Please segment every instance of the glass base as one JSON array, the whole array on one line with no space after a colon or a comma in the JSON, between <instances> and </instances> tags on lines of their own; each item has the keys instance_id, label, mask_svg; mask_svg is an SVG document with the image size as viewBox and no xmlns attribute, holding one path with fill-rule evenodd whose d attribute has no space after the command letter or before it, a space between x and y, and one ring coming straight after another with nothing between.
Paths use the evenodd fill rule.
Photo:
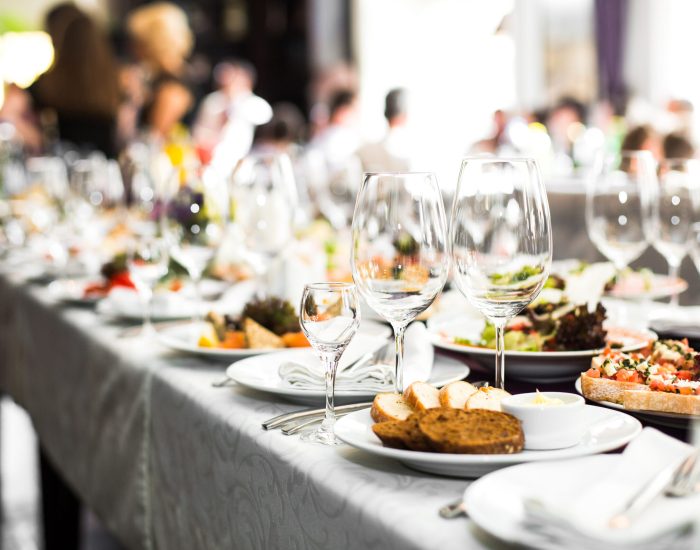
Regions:
<instances>
[{"instance_id":1,"label":"glass base","mask_svg":"<svg viewBox=\"0 0 700 550\"><path fill-rule=\"evenodd\" d=\"M303 433L300 438L302 441L315 443L332 446L342 445L342 443L335 435L333 432L321 427L315 430Z\"/></svg>"}]
</instances>

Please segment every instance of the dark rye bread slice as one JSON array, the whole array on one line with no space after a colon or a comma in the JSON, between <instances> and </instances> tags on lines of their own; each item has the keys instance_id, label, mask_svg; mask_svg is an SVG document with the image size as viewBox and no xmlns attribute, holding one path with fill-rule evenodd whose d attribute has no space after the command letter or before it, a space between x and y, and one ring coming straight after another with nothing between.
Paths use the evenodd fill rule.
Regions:
<instances>
[{"instance_id":1,"label":"dark rye bread slice","mask_svg":"<svg viewBox=\"0 0 700 550\"><path fill-rule=\"evenodd\" d=\"M431 409L424 412L418 423L418 427L428 440L430 446L437 452L463 454L511 454L521 452L524 446L524 437L519 420L511 415L495 411L478 409L470 410L448 409Z\"/></svg>"},{"instance_id":2,"label":"dark rye bread slice","mask_svg":"<svg viewBox=\"0 0 700 550\"><path fill-rule=\"evenodd\" d=\"M387 421L375 424L372 427L373 431L385 446L395 448L427 452L433 451L428 442L418 426L418 422L424 413L421 412L410 415L406 420L392 421Z\"/></svg>"}]
</instances>

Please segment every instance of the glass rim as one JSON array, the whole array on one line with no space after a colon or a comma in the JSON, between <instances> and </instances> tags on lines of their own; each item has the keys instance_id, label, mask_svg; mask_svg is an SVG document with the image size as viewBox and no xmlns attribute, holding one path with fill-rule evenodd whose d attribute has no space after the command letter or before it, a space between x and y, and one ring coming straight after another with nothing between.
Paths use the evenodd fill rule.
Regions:
<instances>
[{"instance_id":1,"label":"glass rim","mask_svg":"<svg viewBox=\"0 0 700 550\"><path fill-rule=\"evenodd\" d=\"M461 164L463 165L468 162L501 162L505 163L512 162L523 162L536 164L536 160L534 157L522 156L468 156L462 158Z\"/></svg>"},{"instance_id":2,"label":"glass rim","mask_svg":"<svg viewBox=\"0 0 700 550\"><path fill-rule=\"evenodd\" d=\"M340 289L344 289L348 290L356 288L355 282L335 282L331 281L329 282L318 282L308 283L304 285L304 290L321 290Z\"/></svg>"},{"instance_id":3,"label":"glass rim","mask_svg":"<svg viewBox=\"0 0 700 550\"><path fill-rule=\"evenodd\" d=\"M363 175L364 177L371 176L431 176L436 177L436 173L429 171L371 171L369 172L364 172Z\"/></svg>"}]
</instances>

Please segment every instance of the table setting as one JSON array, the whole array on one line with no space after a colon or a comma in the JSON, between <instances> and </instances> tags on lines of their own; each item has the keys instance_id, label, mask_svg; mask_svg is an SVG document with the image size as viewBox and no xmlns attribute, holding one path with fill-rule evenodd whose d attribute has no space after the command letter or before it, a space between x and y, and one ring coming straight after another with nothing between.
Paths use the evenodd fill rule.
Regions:
<instances>
[{"instance_id":1,"label":"table setting","mask_svg":"<svg viewBox=\"0 0 700 550\"><path fill-rule=\"evenodd\" d=\"M429 172L364 174L347 227L315 227L298 212L298 190L283 156L268 153L246 157L227 179L218 178L204 166L181 164L162 177L140 180L127 201L116 176L93 160L58 171L56 162L33 162L33 182L54 181L43 191L24 190L2 200L1 233L0 265L5 325L27 327L47 309L52 324L66 323L64 347L72 341L90 342L85 360L108 356L135 397L129 444L133 457L117 454L135 478L124 486L125 501L141 510L178 500L136 527L96 492L92 480L75 471L70 480L140 546L174 540L231 541L225 526L228 512L250 517L241 502L266 507L250 540L278 541L270 506L300 544L309 536L355 547L354 526L333 514L333 506L348 506L348 518L367 526L366 544L389 536L389 547L431 547L429 531L446 529L438 538L447 547L502 548L515 543L534 548L654 547L690 544L700 492L700 363L696 307L678 306L678 296L690 287L677 273L683 257L700 258L696 216L700 208L685 176L691 172L689 164L654 165L642 152L605 160L586 192L587 235L608 261L589 263L555 250L547 193L534 159L471 157L462 160L451 210L446 212L437 177ZM47 407L47 389L32 389L28 373L45 373L45 357L24 334L13 345L26 371L10 372L2 388L37 412L41 437L56 429L52 419L77 390L102 396L94 414L116 424L123 416L107 364ZM629 267L650 244L668 260L669 275ZM77 217L102 228L94 236L65 240ZM78 273L50 247L73 256L95 254ZM334 493L334 477L360 483L360 494ZM298 517L290 514L298 484L311 483ZM210 534L186 534L187 525L206 525L205 511L213 508ZM452 503L469 518L440 519L439 507ZM67 456L65 444L49 437L58 463ZM32 202L43 205L46 221L29 214ZM319 516L307 532L304 518L320 507ZM419 511L403 534L397 528ZM199 509L188 508L188 491ZM168 532L184 516L191 518ZM391 502L391 515L380 507Z\"/></svg>"}]
</instances>

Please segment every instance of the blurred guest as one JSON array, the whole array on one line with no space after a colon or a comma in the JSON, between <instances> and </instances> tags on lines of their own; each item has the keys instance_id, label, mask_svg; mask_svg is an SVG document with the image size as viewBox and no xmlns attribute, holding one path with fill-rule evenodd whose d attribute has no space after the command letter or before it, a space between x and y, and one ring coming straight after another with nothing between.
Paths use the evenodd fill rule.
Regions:
<instances>
[{"instance_id":1,"label":"blurred guest","mask_svg":"<svg viewBox=\"0 0 700 550\"><path fill-rule=\"evenodd\" d=\"M493 117L493 127L491 136L476 143L471 147L471 152L476 154L481 153L489 153L496 154L504 143L507 142L506 131L508 122L508 118L505 112L499 109L494 112Z\"/></svg>"},{"instance_id":2,"label":"blurred guest","mask_svg":"<svg viewBox=\"0 0 700 550\"><path fill-rule=\"evenodd\" d=\"M212 152L212 164L219 167L225 173L229 173L237 161L247 154L252 145L256 126L266 123L271 119L273 112L268 102L253 93L256 79L256 72L252 64L244 61L230 60L218 64L214 70L214 76L218 89L205 97L199 109L193 129L194 137L200 147Z\"/></svg>"},{"instance_id":3,"label":"blurred guest","mask_svg":"<svg viewBox=\"0 0 700 550\"><path fill-rule=\"evenodd\" d=\"M59 136L62 140L99 149L109 156L116 155L115 129L117 112L120 103L116 63L106 36L92 19L71 4L60 4L48 13L46 19L46 28L52 39L55 51L55 62L52 68L38 79L30 89L37 110L53 112Z\"/></svg>"},{"instance_id":4,"label":"blurred guest","mask_svg":"<svg viewBox=\"0 0 700 550\"><path fill-rule=\"evenodd\" d=\"M310 146L313 150L318 151L323 157L331 171L342 168L345 162L356 154L360 143L360 136L356 125L357 119L356 95L353 91L346 89L336 92L331 98L329 104L329 125L311 140Z\"/></svg>"},{"instance_id":5,"label":"blurred guest","mask_svg":"<svg viewBox=\"0 0 700 550\"><path fill-rule=\"evenodd\" d=\"M410 167L412 154L412 147L410 135L406 127L408 118L407 113L407 101L405 89L393 89L386 96L384 113L388 126L387 133L381 141L365 145L357 151L365 172L398 171L408 171Z\"/></svg>"},{"instance_id":6,"label":"blurred guest","mask_svg":"<svg viewBox=\"0 0 700 550\"><path fill-rule=\"evenodd\" d=\"M31 98L27 92L14 85L10 85L6 87L4 101L0 106L0 123L10 123L14 129L14 133L13 138L18 140L27 150L33 153L39 152L42 146L42 137L32 110Z\"/></svg>"},{"instance_id":7,"label":"blurred guest","mask_svg":"<svg viewBox=\"0 0 700 550\"><path fill-rule=\"evenodd\" d=\"M671 133L664 138L662 146L663 148L663 155L665 159L690 159L694 157L695 153L694 148L690 141L681 134Z\"/></svg>"},{"instance_id":8,"label":"blurred guest","mask_svg":"<svg viewBox=\"0 0 700 550\"><path fill-rule=\"evenodd\" d=\"M582 103L573 98L566 97L561 99L553 109L549 112L546 122L547 129L550 136L555 153L563 153L571 157L573 144L576 136L576 127L581 127L586 118L586 110Z\"/></svg>"},{"instance_id":9,"label":"blurred guest","mask_svg":"<svg viewBox=\"0 0 700 550\"><path fill-rule=\"evenodd\" d=\"M285 152L293 156L298 153L299 145L305 138L305 121L301 112L294 104L282 102L274 105L272 117L267 123L257 127L255 134L254 148L270 149Z\"/></svg>"},{"instance_id":10,"label":"blurred guest","mask_svg":"<svg viewBox=\"0 0 700 550\"><path fill-rule=\"evenodd\" d=\"M655 159L659 160L662 156L662 144L657 134L651 127L642 125L635 127L627 133L622 142L621 151L633 151L646 150L651 152Z\"/></svg>"},{"instance_id":11,"label":"blurred guest","mask_svg":"<svg viewBox=\"0 0 700 550\"><path fill-rule=\"evenodd\" d=\"M194 101L193 95L186 80L186 60L190 53L193 45L193 36L184 11L176 5L166 2L159 2L138 7L128 16L127 25L134 53L139 61L143 72L144 93L139 116L141 126L155 137L167 137L180 122L189 123ZM131 101L138 101L132 97Z\"/></svg>"},{"instance_id":12,"label":"blurred guest","mask_svg":"<svg viewBox=\"0 0 700 550\"><path fill-rule=\"evenodd\" d=\"M328 126L330 117L329 109L332 98L338 90L358 90L359 81L356 69L345 63L338 63L315 75L310 87L311 104L310 115L310 134L312 138Z\"/></svg>"}]
</instances>

